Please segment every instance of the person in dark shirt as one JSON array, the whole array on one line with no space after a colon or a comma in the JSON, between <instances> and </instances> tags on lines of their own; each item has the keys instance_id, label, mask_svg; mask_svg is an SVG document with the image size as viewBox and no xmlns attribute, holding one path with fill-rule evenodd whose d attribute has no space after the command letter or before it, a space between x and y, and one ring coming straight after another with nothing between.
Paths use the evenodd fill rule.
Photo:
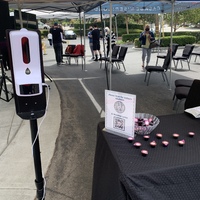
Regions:
<instances>
[{"instance_id":1,"label":"person in dark shirt","mask_svg":"<svg viewBox=\"0 0 200 200\"><path fill-rule=\"evenodd\" d=\"M0 43L0 55L2 55L3 66L6 71L9 70L10 70L9 62L8 51L7 47L6 40L2 41Z\"/></svg>"},{"instance_id":2,"label":"person in dark shirt","mask_svg":"<svg viewBox=\"0 0 200 200\"><path fill-rule=\"evenodd\" d=\"M100 60L102 56L100 49L100 30L98 29L96 24L95 23L94 28L91 33L93 42L93 49L95 57L94 61L98 61L98 52L99 54L100 59L99 57Z\"/></svg>"},{"instance_id":3,"label":"person in dark shirt","mask_svg":"<svg viewBox=\"0 0 200 200\"><path fill-rule=\"evenodd\" d=\"M62 64L62 53L61 55L62 49L62 39L61 35L63 34L63 29L59 28L57 23L54 23L54 25L50 30L51 35L52 33L52 40L55 54L56 60L58 66Z\"/></svg>"}]
</instances>

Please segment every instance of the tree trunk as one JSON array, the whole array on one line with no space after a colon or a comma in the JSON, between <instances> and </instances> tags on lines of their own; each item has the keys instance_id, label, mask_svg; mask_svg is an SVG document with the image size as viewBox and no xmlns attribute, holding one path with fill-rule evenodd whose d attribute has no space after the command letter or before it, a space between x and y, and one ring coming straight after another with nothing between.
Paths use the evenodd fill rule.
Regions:
<instances>
[{"instance_id":1,"label":"tree trunk","mask_svg":"<svg viewBox=\"0 0 200 200\"><path fill-rule=\"evenodd\" d=\"M129 34L129 30L128 26L129 18L128 16L125 17L126 25L126 30L127 34Z\"/></svg>"}]
</instances>

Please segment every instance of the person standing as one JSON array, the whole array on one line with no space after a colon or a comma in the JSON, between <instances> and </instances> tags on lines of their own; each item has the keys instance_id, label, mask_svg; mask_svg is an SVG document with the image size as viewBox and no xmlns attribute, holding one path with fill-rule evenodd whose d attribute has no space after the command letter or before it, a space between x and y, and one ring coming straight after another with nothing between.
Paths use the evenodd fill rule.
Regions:
<instances>
[{"instance_id":1,"label":"person standing","mask_svg":"<svg viewBox=\"0 0 200 200\"><path fill-rule=\"evenodd\" d=\"M50 46L52 46L52 34L49 32L47 36L49 43Z\"/></svg>"},{"instance_id":2,"label":"person standing","mask_svg":"<svg viewBox=\"0 0 200 200\"><path fill-rule=\"evenodd\" d=\"M99 54L99 59L101 59L102 55L100 49L100 30L98 29L96 24L95 23L94 28L91 33L93 41L93 49L95 57L94 61L98 61L98 52Z\"/></svg>"},{"instance_id":3,"label":"person standing","mask_svg":"<svg viewBox=\"0 0 200 200\"><path fill-rule=\"evenodd\" d=\"M110 30L107 26L105 29L106 40L107 46L107 58L109 56L110 48L110 39L111 41L111 47L113 50L113 48L116 44L116 39L115 35L113 31L110 32ZM111 36L111 40L110 38Z\"/></svg>"},{"instance_id":4,"label":"person standing","mask_svg":"<svg viewBox=\"0 0 200 200\"><path fill-rule=\"evenodd\" d=\"M9 70L10 70L9 62L9 58L7 46L6 40L4 40L0 42L0 55L2 55L3 66L6 71Z\"/></svg>"},{"instance_id":5,"label":"person standing","mask_svg":"<svg viewBox=\"0 0 200 200\"><path fill-rule=\"evenodd\" d=\"M61 55L62 49L62 41L61 34L63 34L63 29L59 28L57 23L54 23L54 25L50 30L50 32L52 35L53 46L55 54L56 60L58 66L62 64L62 53Z\"/></svg>"},{"instance_id":6,"label":"person standing","mask_svg":"<svg viewBox=\"0 0 200 200\"><path fill-rule=\"evenodd\" d=\"M150 61L151 55L151 49L149 48L150 44L151 41L155 40L155 38L153 32L150 31L150 26L148 25L146 25L144 30L140 35L139 40L141 41L142 49L142 70L145 71L144 68L145 60L146 58L146 65L147 67Z\"/></svg>"},{"instance_id":7,"label":"person standing","mask_svg":"<svg viewBox=\"0 0 200 200\"><path fill-rule=\"evenodd\" d=\"M63 41L63 36L64 32L65 31L61 32L61 42L62 40L61 45L61 55L63 55L63 43L62 45ZM63 30L62 25L58 24L60 25L57 26ZM64 63L63 60L60 62Z\"/></svg>"},{"instance_id":8,"label":"person standing","mask_svg":"<svg viewBox=\"0 0 200 200\"><path fill-rule=\"evenodd\" d=\"M89 45L92 55L92 59L90 60L94 60L94 56L93 45L93 41L91 31L92 33L93 28L91 25L89 28L88 37L89 41Z\"/></svg>"}]
</instances>

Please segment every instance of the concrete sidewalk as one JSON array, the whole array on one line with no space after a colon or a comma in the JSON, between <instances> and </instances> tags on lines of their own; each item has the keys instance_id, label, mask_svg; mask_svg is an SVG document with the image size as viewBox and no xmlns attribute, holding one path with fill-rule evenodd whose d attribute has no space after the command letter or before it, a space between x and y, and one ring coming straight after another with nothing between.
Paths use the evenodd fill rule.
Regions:
<instances>
[{"instance_id":1,"label":"concrete sidewalk","mask_svg":"<svg viewBox=\"0 0 200 200\"><path fill-rule=\"evenodd\" d=\"M32 150L30 126L29 120L23 120L16 115L14 99L12 99L8 102L0 100L0 112L1 116L0 121L0 133L1 137L0 144L0 199L3 200L32 200L36 197L35 175L34 163L32 154ZM46 117L41 125L40 124L43 118L37 120L38 124L38 128L40 126L39 136L41 155L43 177L46 172L51 161L52 156L54 152L55 144L56 139L59 132L61 118L60 101L60 97L54 82L50 82L47 78L46 83L50 85L49 96L50 96L47 111ZM9 90L12 88L10 83L7 84ZM5 74L10 77L10 70ZM5 98L3 91L2 93L2 97Z\"/></svg>"}]
</instances>

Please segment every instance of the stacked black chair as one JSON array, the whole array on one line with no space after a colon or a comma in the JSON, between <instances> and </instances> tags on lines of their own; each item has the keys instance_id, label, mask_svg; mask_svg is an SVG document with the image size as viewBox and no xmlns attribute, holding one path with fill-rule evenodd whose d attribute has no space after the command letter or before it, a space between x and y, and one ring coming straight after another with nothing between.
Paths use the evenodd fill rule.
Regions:
<instances>
[{"instance_id":1,"label":"stacked black chair","mask_svg":"<svg viewBox=\"0 0 200 200\"><path fill-rule=\"evenodd\" d=\"M183 50L182 55L183 56L175 56L173 57L175 69L176 71L177 69L178 63L180 60L181 64L181 65L183 69L183 65L182 61L186 61L188 65L188 69L190 70L190 64L189 66L190 58L190 57L194 48L194 45L187 44ZM178 62L175 63L175 61L176 61Z\"/></svg>"},{"instance_id":2,"label":"stacked black chair","mask_svg":"<svg viewBox=\"0 0 200 200\"><path fill-rule=\"evenodd\" d=\"M184 109L187 109L195 107L200 106L200 80L195 79L192 84L192 86L191 86L187 97L184 105Z\"/></svg>"},{"instance_id":3,"label":"stacked black chair","mask_svg":"<svg viewBox=\"0 0 200 200\"><path fill-rule=\"evenodd\" d=\"M169 67L170 63L170 48L169 48L163 64L163 66L147 66L145 67L146 71L146 73L144 81L146 82L146 78L147 80L147 87L149 84L150 76L152 72L154 72L161 73L164 81L166 80L164 79L166 79L168 86L169 84L168 79L166 73ZM147 78L148 75L148 80Z\"/></svg>"},{"instance_id":4,"label":"stacked black chair","mask_svg":"<svg viewBox=\"0 0 200 200\"><path fill-rule=\"evenodd\" d=\"M182 86L184 87L176 87L175 90L174 95L174 99L173 97L174 101L173 110L176 110L177 111L181 102L181 101L186 99L189 93L190 87L186 87Z\"/></svg>"},{"instance_id":5,"label":"stacked black chair","mask_svg":"<svg viewBox=\"0 0 200 200\"><path fill-rule=\"evenodd\" d=\"M178 79L176 80L175 81L175 87L191 87L192 84L194 80L188 79Z\"/></svg>"},{"instance_id":6,"label":"stacked black chair","mask_svg":"<svg viewBox=\"0 0 200 200\"><path fill-rule=\"evenodd\" d=\"M173 109L176 110L174 109L178 110L179 105L181 101L186 99L189 93L189 91L192 85L194 80L188 79L179 79L175 80L175 89L173 98L174 102L174 103Z\"/></svg>"}]
</instances>

